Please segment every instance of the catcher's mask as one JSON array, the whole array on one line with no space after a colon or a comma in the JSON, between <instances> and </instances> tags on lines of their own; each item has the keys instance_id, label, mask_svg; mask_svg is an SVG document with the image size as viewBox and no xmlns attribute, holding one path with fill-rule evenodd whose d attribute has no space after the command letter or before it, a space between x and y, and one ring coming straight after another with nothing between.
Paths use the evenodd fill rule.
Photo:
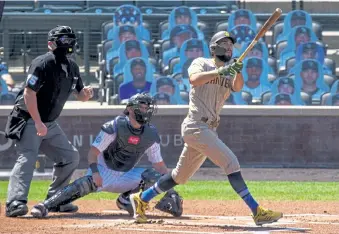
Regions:
<instances>
[{"instance_id":1,"label":"catcher's mask","mask_svg":"<svg viewBox=\"0 0 339 234\"><path fill-rule=\"evenodd\" d=\"M48 49L52 51L59 55L63 55L72 54L74 51L77 41L76 36L73 30L68 26L57 26L57 27L51 30L48 34Z\"/></svg>"},{"instance_id":2,"label":"catcher's mask","mask_svg":"<svg viewBox=\"0 0 339 234\"><path fill-rule=\"evenodd\" d=\"M126 107L131 107L134 113L135 119L138 123L142 125L146 124L150 122L153 115L156 111L156 107L154 99L148 94L144 93L140 93L133 96L128 100L128 103ZM124 112L125 115L129 115L127 108L126 108ZM143 104L147 106L145 112L140 109L144 109Z\"/></svg>"},{"instance_id":3,"label":"catcher's mask","mask_svg":"<svg viewBox=\"0 0 339 234\"><path fill-rule=\"evenodd\" d=\"M219 41L225 38L227 38L231 40L234 45L235 41L235 40L228 32L224 31L221 31L213 35L212 39L211 37L210 45L209 45L211 53L215 55L220 61L224 62L228 62L233 57L231 56L226 55L226 49L218 44Z\"/></svg>"}]
</instances>

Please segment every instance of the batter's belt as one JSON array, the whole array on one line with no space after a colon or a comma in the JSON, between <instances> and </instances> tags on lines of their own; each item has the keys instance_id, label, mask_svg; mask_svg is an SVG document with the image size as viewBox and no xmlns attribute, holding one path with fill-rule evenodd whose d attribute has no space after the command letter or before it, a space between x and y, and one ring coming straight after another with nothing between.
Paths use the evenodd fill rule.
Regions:
<instances>
[{"instance_id":1,"label":"batter's belt","mask_svg":"<svg viewBox=\"0 0 339 234\"><path fill-rule=\"evenodd\" d=\"M199 119L196 118L198 117L192 117L194 116L190 113L188 113L188 117L193 120L199 120L205 123L210 126L210 127L215 128L219 125L220 121L216 119L212 120L214 119L210 119L207 117L202 117Z\"/></svg>"}]
</instances>

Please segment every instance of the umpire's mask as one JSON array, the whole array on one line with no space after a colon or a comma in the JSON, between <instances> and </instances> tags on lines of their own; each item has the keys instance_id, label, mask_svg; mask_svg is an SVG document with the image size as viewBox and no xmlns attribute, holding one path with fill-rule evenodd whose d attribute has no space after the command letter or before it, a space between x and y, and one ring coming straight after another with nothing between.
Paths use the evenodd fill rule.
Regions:
<instances>
[{"instance_id":1,"label":"umpire's mask","mask_svg":"<svg viewBox=\"0 0 339 234\"><path fill-rule=\"evenodd\" d=\"M77 41L75 33L69 26L57 26L57 27L51 30L48 34L48 46L49 50L54 52L53 53L58 57L66 57L66 55L74 53L74 51Z\"/></svg>"},{"instance_id":2,"label":"umpire's mask","mask_svg":"<svg viewBox=\"0 0 339 234\"><path fill-rule=\"evenodd\" d=\"M142 125L146 124L150 122L152 117L156 110L156 107L154 99L148 94L144 93L140 93L135 95L130 98L128 102L127 107L131 107L134 113L135 119L138 123ZM126 113L128 111L125 111L125 115Z\"/></svg>"}]
</instances>

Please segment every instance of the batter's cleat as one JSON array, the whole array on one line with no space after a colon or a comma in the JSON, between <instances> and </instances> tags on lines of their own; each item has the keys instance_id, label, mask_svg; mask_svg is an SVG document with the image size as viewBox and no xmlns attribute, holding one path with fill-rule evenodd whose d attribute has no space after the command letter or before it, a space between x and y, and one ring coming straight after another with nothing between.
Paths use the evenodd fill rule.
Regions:
<instances>
[{"instance_id":1,"label":"batter's cleat","mask_svg":"<svg viewBox=\"0 0 339 234\"><path fill-rule=\"evenodd\" d=\"M130 202L129 203L129 199L127 204L127 202L124 203L119 200L120 196L116 201L116 203L117 207L121 210L124 210L128 212L130 216L133 216L134 215L134 211L132 206Z\"/></svg>"},{"instance_id":2,"label":"batter's cleat","mask_svg":"<svg viewBox=\"0 0 339 234\"><path fill-rule=\"evenodd\" d=\"M28 209L27 204L21 201L14 201L7 205L6 206L6 211L5 215L8 217L14 217L23 216L27 214L28 213Z\"/></svg>"},{"instance_id":3,"label":"batter's cleat","mask_svg":"<svg viewBox=\"0 0 339 234\"><path fill-rule=\"evenodd\" d=\"M31 215L35 218L43 218L47 216L48 214L48 210L44 205L43 203L40 203L36 205L32 208L31 213Z\"/></svg>"},{"instance_id":4,"label":"batter's cleat","mask_svg":"<svg viewBox=\"0 0 339 234\"><path fill-rule=\"evenodd\" d=\"M130 195L130 200L133 210L133 214L134 214L133 218L135 219L137 223L147 223L147 218L145 214L145 213L148 208L148 202L146 202L142 201L141 196L140 198L141 192L133 194Z\"/></svg>"},{"instance_id":5,"label":"batter's cleat","mask_svg":"<svg viewBox=\"0 0 339 234\"><path fill-rule=\"evenodd\" d=\"M260 206L258 206L257 209L257 213L254 217L252 214L252 216L256 225L260 226L264 224L268 224L271 223L276 222L281 218L283 217L283 213L281 212L277 212L270 210L264 208Z\"/></svg>"},{"instance_id":6,"label":"batter's cleat","mask_svg":"<svg viewBox=\"0 0 339 234\"><path fill-rule=\"evenodd\" d=\"M68 203L68 204L57 206L59 207L56 207L49 209L49 212L59 212L70 213L74 213L78 211L78 206L71 204L73 203Z\"/></svg>"}]
</instances>

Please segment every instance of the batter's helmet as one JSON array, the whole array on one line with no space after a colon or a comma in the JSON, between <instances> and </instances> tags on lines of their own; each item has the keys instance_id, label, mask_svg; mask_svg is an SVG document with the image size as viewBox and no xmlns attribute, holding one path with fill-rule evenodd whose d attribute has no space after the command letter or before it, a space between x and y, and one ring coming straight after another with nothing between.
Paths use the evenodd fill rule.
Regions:
<instances>
[{"instance_id":1,"label":"batter's helmet","mask_svg":"<svg viewBox=\"0 0 339 234\"><path fill-rule=\"evenodd\" d=\"M153 114L156 110L155 101L149 94L145 93L139 93L134 95L129 99L126 107L132 107L136 120L139 124L144 124L149 123ZM148 105L148 108L146 112L142 112L140 109L140 104L144 104ZM124 112L125 116L129 114L127 108Z\"/></svg>"},{"instance_id":2,"label":"batter's helmet","mask_svg":"<svg viewBox=\"0 0 339 234\"><path fill-rule=\"evenodd\" d=\"M210 50L214 50L212 48L216 46L217 46L217 42L224 38L229 38L232 42L234 45L236 41L235 40L227 31L221 31L216 33L212 36L212 37L210 41L210 45L209 43Z\"/></svg>"},{"instance_id":3,"label":"batter's helmet","mask_svg":"<svg viewBox=\"0 0 339 234\"><path fill-rule=\"evenodd\" d=\"M75 48L77 39L76 38L75 32L68 26L60 26L58 25L57 27L51 30L48 34L48 48L52 51L53 51L59 48L65 50L66 53L73 53Z\"/></svg>"}]
</instances>

